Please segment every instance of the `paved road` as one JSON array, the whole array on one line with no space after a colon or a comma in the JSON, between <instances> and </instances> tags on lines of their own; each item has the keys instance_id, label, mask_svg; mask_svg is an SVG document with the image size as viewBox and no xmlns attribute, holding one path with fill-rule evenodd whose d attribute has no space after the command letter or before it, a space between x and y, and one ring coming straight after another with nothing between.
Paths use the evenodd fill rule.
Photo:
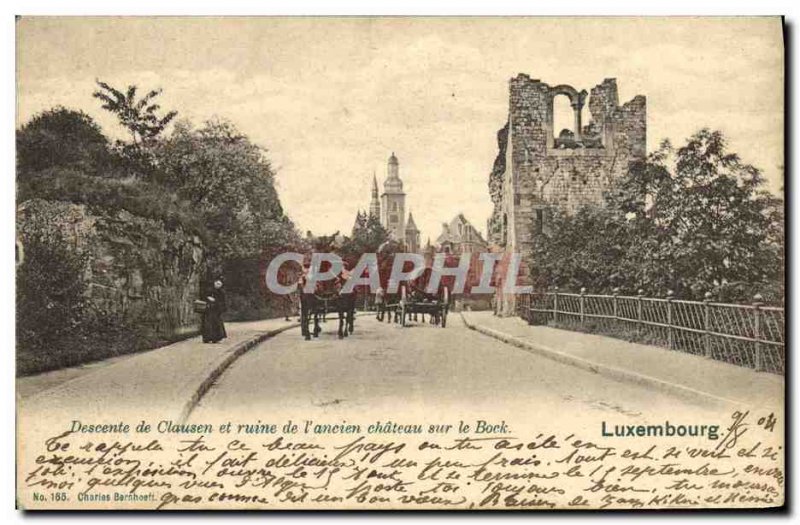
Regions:
<instances>
[{"instance_id":1,"label":"paved road","mask_svg":"<svg viewBox=\"0 0 800 525\"><path fill-rule=\"evenodd\" d=\"M335 337L335 323L329 321L319 339L307 342L302 340L298 330L289 331L265 342L238 360L206 395L190 418L195 421L226 416L235 419L273 421L280 417L325 419L334 422L368 418L397 421L416 419L471 417L523 419L558 422L601 420L625 423L672 420L700 423L725 416L712 407L704 407L639 386L615 381L534 355L467 329L458 315L451 315L447 329L420 324L404 327L376 322L372 317L357 318L356 333L342 341Z\"/></svg>"}]
</instances>

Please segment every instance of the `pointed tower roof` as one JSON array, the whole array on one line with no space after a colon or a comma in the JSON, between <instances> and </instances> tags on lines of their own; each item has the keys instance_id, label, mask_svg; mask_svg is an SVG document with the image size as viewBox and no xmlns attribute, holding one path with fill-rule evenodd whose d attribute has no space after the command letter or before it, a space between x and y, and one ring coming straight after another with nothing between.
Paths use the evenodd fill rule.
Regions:
<instances>
[{"instance_id":1,"label":"pointed tower roof","mask_svg":"<svg viewBox=\"0 0 800 525\"><path fill-rule=\"evenodd\" d=\"M380 206L378 185L376 175L373 171L373 182L371 192L371 198L369 210L370 215L376 218L380 218Z\"/></svg>"},{"instance_id":2,"label":"pointed tower roof","mask_svg":"<svg viewBox=\"0 0 800 525\"><path fill-rule=\"evenodd\" d=\"M411 212L409 212L409 215L408 220L406 226L406 231L413 231L418 233L419 231L414 221L413 216Z\"/></svg>"}]
</instances>

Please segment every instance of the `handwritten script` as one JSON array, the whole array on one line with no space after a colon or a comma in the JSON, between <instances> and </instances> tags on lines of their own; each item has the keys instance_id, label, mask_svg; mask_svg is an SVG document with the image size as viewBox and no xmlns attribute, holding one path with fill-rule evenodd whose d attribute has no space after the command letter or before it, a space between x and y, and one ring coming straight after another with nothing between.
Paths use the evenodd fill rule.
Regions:
<instances>
[{"instance_id":1,"label":"handwritten script","mask_svg":"<svg viewBox=\"0 0 800 525\"><path fill-rule=\"evenodd\" d=\"M516 434L504 424L454 422L450 425L412 425L372 428L356 425L317 426L313 422L239 423L180 425L169 422L87 424L79 421L39 442L26 444L34 449L33 463L24 466L19 482L28 508L140 508L163 509L219 508L278 508L507 509L552 509L762 507L782 505L784 494L784 453L767 417L737 411L720 430L718 439L677 437L623 439L603 438L598 432L572 433L529 432Z\"/></svg>"}]
</instances>

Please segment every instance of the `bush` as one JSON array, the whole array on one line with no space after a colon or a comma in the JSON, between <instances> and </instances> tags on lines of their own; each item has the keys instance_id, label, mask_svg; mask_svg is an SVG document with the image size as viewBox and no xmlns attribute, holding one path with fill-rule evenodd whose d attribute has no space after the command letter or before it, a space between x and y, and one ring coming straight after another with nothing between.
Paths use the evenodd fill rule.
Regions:
<instances>
[{"instance_id":1,"label":"bush","mask_svg":"<svg viewBox=\"0 0 800 525\"><path fill-rule=\"evenodd\" d=\"M42 230L25 238L25 262L17 272L17 288L16 293L18 373L42 367L42 363L57 361L76 333L83 329L87 311L85 296L86 286L81 276L86 264L86 257L70 249L66 239L52 230Z\"/></svg>"},{"instance_id":2,"label":"bush","mask_svg":"<svg viewBox=\"0 0 800 525\"><path fill-rule=\"evenodd\" d=\"M96 173L100 170L107 169L113 162L109 147L108 141L92 118L81 111L72 110L61 107L56 107L36 115L16 132L17 174L21 180L45 169L55 167L78 169L90 173Z\"/></svg>"},{"instance_id":3,"label":"bush","mask_svg":"<svg viewBox=\"0 0 800 525\"><path fill-rule=\"evenodd\" d=\"M179 227L186 231L197 235L204 240L209 236L201 219L188 205L156 185L134 179L120 180L94 177L70 169L50 168L20 183L18 190L18 200L22 202L29 199L37 198L56 201L64 201L87 205L91 208L99 208L114 210L125 210L136 216L162 221L169 231Z\"/></svg>"}]
</instances>

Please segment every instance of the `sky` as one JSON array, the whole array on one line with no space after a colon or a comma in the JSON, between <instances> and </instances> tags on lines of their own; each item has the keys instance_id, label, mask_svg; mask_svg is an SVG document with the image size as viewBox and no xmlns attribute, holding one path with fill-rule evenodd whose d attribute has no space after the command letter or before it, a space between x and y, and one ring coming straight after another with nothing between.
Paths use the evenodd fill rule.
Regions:
<instances>
[{"instance_id":1,"label":"sky","mask_svg":"<svg viewBox=\"0 0 800 525\"><path fill-rule=\"evenodd\" d=\"M87 112L112 136L122 136L118 123L91 96L96 78L121 88L134 83L142 90L162 88L161 105L198 124L210 118L228 119L264 149L275 168L278 193L287 212L301 230L322 234L350 232L357 209L368 209L373 172L382 184L391 152L398 156L409 208L424 239L438 237L442 224L461 212L484 234L491 207L487 182L497 150L496 133L508 119L508 80L522 72L551 85L568 84L587 91L607 78L617 78L621 104L639 94L647 97L648 152L666 138L678 145L702 126L722 130L741 159L762 169L773 192L783 187L783 44L780 18L315 18L87 18L21 18L17 23L17 125L58 104Z\"/></svg>"}]
</instances>

